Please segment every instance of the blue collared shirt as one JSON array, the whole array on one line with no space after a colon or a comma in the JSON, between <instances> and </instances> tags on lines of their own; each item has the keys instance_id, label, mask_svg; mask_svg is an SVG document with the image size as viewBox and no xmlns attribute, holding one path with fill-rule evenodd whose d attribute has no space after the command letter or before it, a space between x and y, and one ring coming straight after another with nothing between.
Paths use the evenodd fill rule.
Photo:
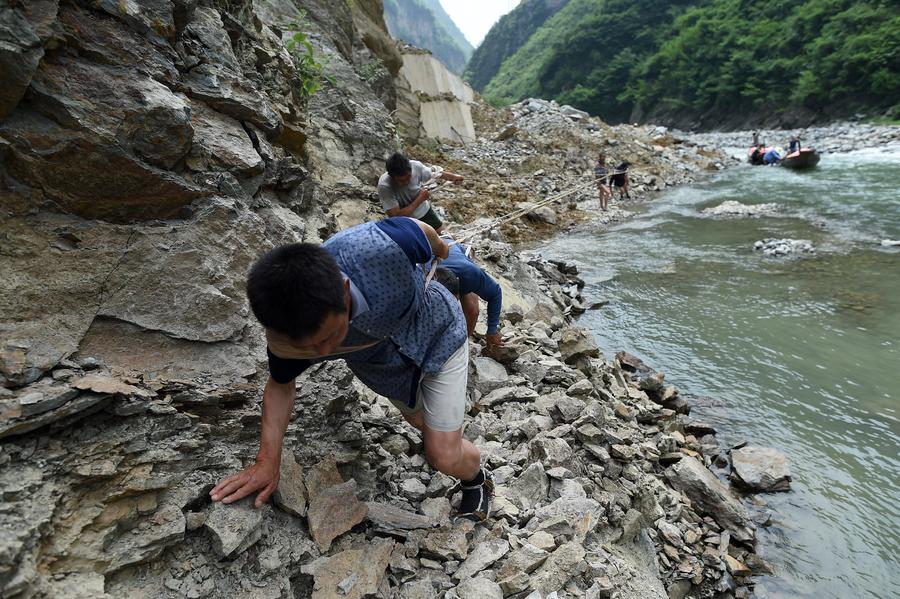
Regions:
<instances>
[{"instance_id":1,"label":"blue collared shirt","mask_svg":"<svg viewBox=\"0 0 900 599\"><path fill-rule=\"evenodd\" d=\"M346 274L342 273L344 280L349 282L349 291L351 298L350 320L351 322L359 315L369 311L369 306L365 297L353 281L349 279Z\"/></svg>"},{"instance_id":2,"label":"blue collared shirt","mask_svg":"<svg viewBox=\"0 0 900 599\"><path fill-rule=\"evenodd\" d=\"M313 362L342 358L361 381L376 392L391 399L414 403L421 373L437 373L446 361L464 343L466 336L465 323L459 303L453 295L441 285L424 286L424 275L416 265L431 260L431 246L414 220L403 217L396 217L373 223L366 223L338 233L322 245L335 257L341 271L350 281L351 305L350 326L341 346L371 345L355 352L312 360L296 360L280 358L269 352L270 373L275 382L286 383L299 375Z\"/></svg>"}]
</instances>

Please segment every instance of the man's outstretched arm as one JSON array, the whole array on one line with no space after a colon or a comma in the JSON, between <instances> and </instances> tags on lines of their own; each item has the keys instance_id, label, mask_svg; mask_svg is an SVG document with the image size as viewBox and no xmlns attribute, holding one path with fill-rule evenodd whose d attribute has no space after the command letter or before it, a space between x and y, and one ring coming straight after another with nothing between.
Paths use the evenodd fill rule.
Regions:
<instances>
[{"instance_id":1,"label":"man's outstretched arm","mask_svg":"<svg viewBox=\"0 0 900 599\"><path fill-rule=\"evenodd\" d=\"M270 377L263 394L262 418L260 447L253 465L220 481L210 492L213 501L221 501L226 504L234 502L259 490L254 506L258 508L263 505L278 486L280 471L280 463L284 437L295 399L295 379L282 385Z\"/></svg>"},{"instance_id":2,"label":"man's outstretched arm","mask_svg":"<svg viewBox=\"0 0 900 599\"><path fill-rule=\"evenodd\" d=\"M453 173L446 171L444 171L439 178L445 180L454 182L458 182L464 180L464 177L461 175Z\"/></svg>"}]
</instances>

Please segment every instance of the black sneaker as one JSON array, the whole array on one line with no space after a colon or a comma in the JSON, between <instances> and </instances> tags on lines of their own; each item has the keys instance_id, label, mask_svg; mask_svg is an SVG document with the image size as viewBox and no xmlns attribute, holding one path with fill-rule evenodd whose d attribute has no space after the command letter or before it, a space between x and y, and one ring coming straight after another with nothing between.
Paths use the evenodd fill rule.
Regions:
<instances>
[{"instance_id":1,"label":"black sneaker","mask_svg":"<svg viewBox=\"0 0 900 599\"><path fill-rule=\"evenodd\" d=\"M457 517L465 518L477 522L485 521L490 516L491 504L491 498L493 494L494 486L490 473L486 469L482 468L477 476L472 481L461 481L459 487L462 492L462 496L458 510Z\"/></svg>"}]
</instances>

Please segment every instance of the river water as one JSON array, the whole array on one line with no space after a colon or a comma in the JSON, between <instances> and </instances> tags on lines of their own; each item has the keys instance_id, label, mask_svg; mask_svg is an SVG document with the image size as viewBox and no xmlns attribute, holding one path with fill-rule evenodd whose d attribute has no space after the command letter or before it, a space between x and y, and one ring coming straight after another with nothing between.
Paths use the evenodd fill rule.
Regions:
<instances>
[{"instance_id":1,"label":"river water","mask_svg":"<svg viewBox=\"0 0 900 599\"><path fill-rule=\"evenodd\" d=\"M575 261L586 284L586 304L605 299L610 304L580 317L580 323L592 331L609 359L616 350L626 349L665 374L694 404L693 416L716 425L723 446L743 441L779 449L787 455L794 480L791 492L757 496L773 514L773 525L760 529L758 552L777 568L777 576L758 579L757 595L762 598L813 597L817 598L900 597L900 280L900 248L880 247L881 239L900 239L900 147L889 151L865 150L843 155L825 155L816 171L799 173L776 167L733 167L698 185L675 189L638 208L636 217L609 230L567 234L541 249L545 257ZM705 218L699 211L727 200L750 204L776 202L782 207L778 216L736 219ZM768 258L753 250L754 241L766 238L810 239L817 249L815 256L796 259Z\"/></svg>"}]
</instances>

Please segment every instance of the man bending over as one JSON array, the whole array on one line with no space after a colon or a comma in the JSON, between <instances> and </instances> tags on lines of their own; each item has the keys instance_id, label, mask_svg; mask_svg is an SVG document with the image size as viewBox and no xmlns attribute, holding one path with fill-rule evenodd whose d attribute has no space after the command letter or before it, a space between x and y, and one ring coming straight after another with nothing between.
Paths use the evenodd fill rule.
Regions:
<instances>
[{"instance_id":1,"label":"man bending over","mask_svg":"<svg viewBox=\"0 0 900 599\"><path fill-rule=\"evenodd\" d=\"M392 402L411 425L423 431L425 457L434 469L461 480L462 498L458 514L477 521L489 517L492 481L480 464L480 450L461 436L465 410L468 357L465 325L458 301L441 285L424 286L424 276L418 265L448 254L448 247L429 225L402 216L359 225L336 234L320 246L306 243L286 244L267 253L255 263L248 278L247 293L253 313L266 330L270 376L264 390L260 447L254 465L222 480L211 492L212 500L230 503L258 491L255 506L260 507L277 488L283 440L295 399L295 379L314 362L342 358L363 383Z\"/></svg>"},{"instance_id":2,"label":"man bending over","mask_svg":"<svg viewBox=\"0 0 900 599\"><path fill-rule=\"evenodd\" d=\"M377 189L384 209L388 216L408 216L427 223L440 234L443 224L429 203L430 191L422 185L435 178L435 171L418 161L411 160L399 153L395 153L386 160L386 172L379 179ZM444 171L439 175L440 179L451 181L463 181L462 176Z\"/></svg>"},{"instance_id":3,"label":"man bending over","mask_svg":"<svg viewBox=\"0 0 900 599\"><path fill-rule=\"evenodd\" d=\"M501 337L499 331L500 316L502 309L502 290L499 284L470 258L466 253L466 246L460 244L451 245L448 257L440 263L440 267L448 269L458 278L458 295L466 321L468 335L472 336L480 312L479 303L479 298L487 302L488 306L486 340L488 347L495 347L501 345Z\"/></svg>"}]
</instances>

